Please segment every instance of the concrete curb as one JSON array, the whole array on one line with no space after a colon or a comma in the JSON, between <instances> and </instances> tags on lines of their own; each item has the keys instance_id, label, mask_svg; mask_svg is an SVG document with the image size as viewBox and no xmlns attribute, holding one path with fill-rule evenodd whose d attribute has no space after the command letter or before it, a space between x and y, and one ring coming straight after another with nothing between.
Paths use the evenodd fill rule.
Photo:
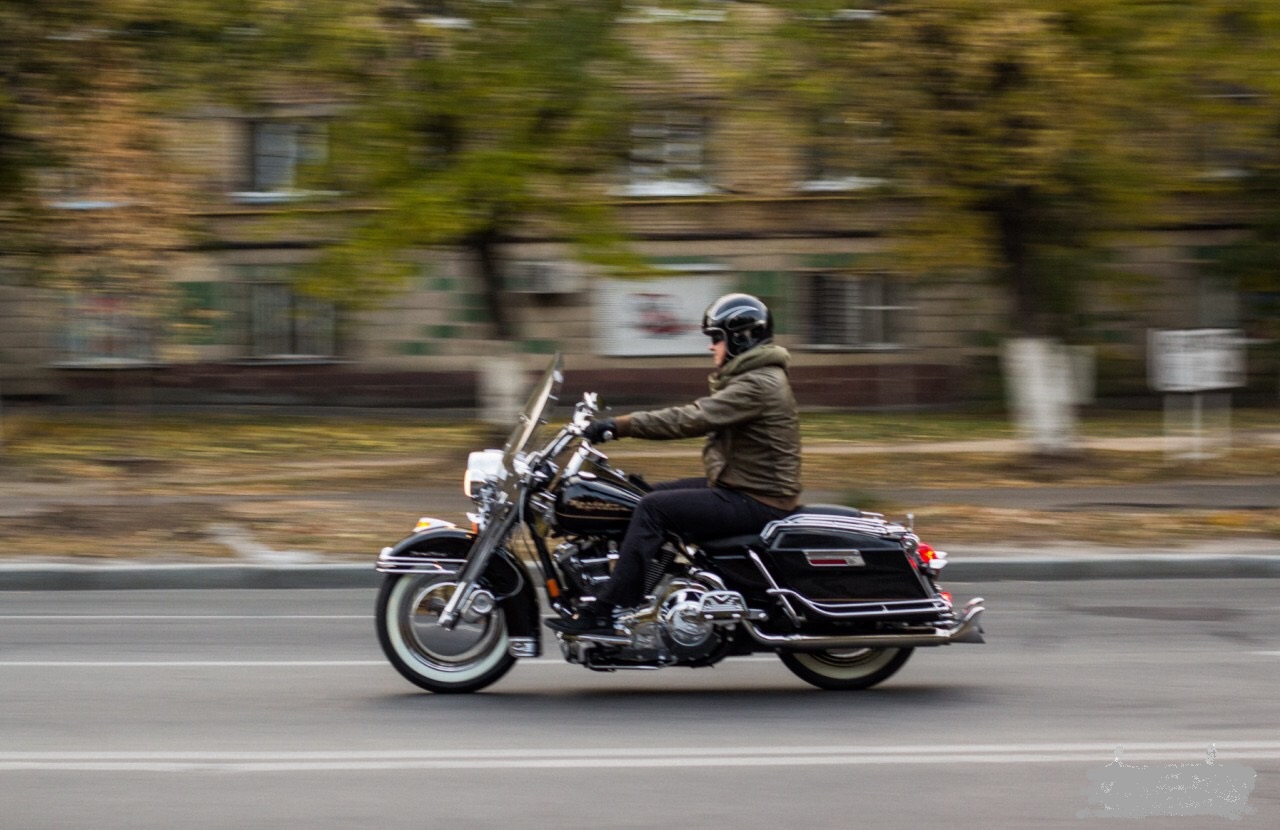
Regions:
<instances>
[{"instance_id":1,"label":"concrete curb","mask_svg":"<svg viewBox=\"0 0 1280 830\"><path fill-rule=\"evenodd\" d=\"M382 581L370 564L253 565L249 564L163 564L159 565L40 563L0 564L0 591L204 589L373 589ZM1280 554L1239 555L1221 554L1098 554L1090 555L964 557L953 561L944 569L941 582L1050 581L1108 579L1211 578L1280 578Z\"/></svg>"},{"instance_id":2,"label":"concrete curb","mask_svg":"<svg viewBox=\"0 0 1280 830\"><path fill-rule=\"evenodd\" d=\"M1280 578L1280 555L1168 555L1134 554L1130 555L1019 557L970 557L950 563L942 573L941 580L963 582L1184 578L1193 579L1232 578Z\"/></svg>"},{"instance_id":3,"label":"concrete curb","mask_svg":"<svg viewBox=\"0 0 1280 830\"><path fill-rule=\"evenodd\" d=\"M374 571L373 564L286 565L214 564L179 564L139 565L125 564L93 565L46 563L40 564L0 565L0 591L80 590L217 589L281 589L374 588L380 583L381 576Z\"/></svg>"}]
</instances>

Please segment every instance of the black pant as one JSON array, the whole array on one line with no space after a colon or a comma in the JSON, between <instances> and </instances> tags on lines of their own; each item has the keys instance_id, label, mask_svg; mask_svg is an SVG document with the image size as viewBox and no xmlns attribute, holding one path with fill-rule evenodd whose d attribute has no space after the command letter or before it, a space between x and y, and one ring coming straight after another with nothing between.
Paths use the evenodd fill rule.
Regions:
<instances>
[{"instance_id":1,"label":"black pant","mask_svg":"<svg viewBox=\"0 0 1280 830\"><path fill-rule=\"evenodd\" d=\"M766 505L745 494L722 487L708 487L706 478L691 478L661 483L641 499L633 516L619 552L619 558L611 578L597 594L599 601L613 605L634 606L643 600L645 570L671 531L688 543L758 532L769 522L788 515L788 511Z\"/></svg>"}]
</instances>

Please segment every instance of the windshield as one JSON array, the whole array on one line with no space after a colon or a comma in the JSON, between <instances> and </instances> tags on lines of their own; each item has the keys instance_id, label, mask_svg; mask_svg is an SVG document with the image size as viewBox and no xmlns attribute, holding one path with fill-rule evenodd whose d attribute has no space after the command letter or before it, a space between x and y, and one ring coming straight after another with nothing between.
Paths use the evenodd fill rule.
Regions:
<instances>
[{"instance_id":1,"label":"windshield","mask_svg":"<svg viewBox=\"0 0 1280 830\"><path fill-rule=\"evenodd\" d=\"M513 469L512 461L515 456L525 451L528 443L536 431L550 406L557 398L563 378L563 363L561 355L557 353L552 359L549 366L533 389L529 399L520 415L516 425L503 447L503 467L509 471Z\"/></svg>"}]
</instances>

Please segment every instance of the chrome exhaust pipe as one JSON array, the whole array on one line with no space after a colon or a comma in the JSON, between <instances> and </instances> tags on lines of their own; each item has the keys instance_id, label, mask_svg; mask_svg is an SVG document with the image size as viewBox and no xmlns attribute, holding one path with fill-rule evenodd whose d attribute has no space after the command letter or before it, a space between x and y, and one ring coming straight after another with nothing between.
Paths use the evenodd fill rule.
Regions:
<instances>
[{"instance_id":1,"label":"chrome exhaust pipe","mask_svg":"<svg viewBox=\"0 0 1280 830\"><path fill-rule=\"evenodd\" d=\"M776 635L760 631L752 622L743 620L743 625L751 636L759 643L770 647L796 651L828 649L925 647L947 645L954 643L984 643L980 619L985 609L982 605L983 599L977 598L968 603L958 624L953 628L934 627L907 630L899 634L816 636L797 634Z\"/></svg>"},{"instance_id":2,"label":"chrome exhaust pipe","mask_svg":"<svg viewBox=\"0 0 1280 830\"><path fill-rule=\"evenodd\" d=\"M592 643L604 645L623 646L629 646L633 644L632 636L596 634L575 634L558 632L557 636L561 639L570 642Z\"/></svg>"}]
</instances>

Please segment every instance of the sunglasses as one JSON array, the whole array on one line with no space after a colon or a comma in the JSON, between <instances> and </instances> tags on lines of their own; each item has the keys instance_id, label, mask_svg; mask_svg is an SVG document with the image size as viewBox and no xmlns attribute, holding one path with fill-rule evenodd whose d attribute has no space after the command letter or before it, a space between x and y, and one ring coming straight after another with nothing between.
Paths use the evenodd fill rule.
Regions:
<instances>
[{"instance_id":1,"label":"sunglasses","mask_svg":"<svg viewBox=\"0 0 1280 830\"><path fill-rule=\"evenodd\" d=\"M708 332L710 339L713 344L718 344L725 341L725 335L723 331L715 330Z\"/></svg>"}]
</instances>

